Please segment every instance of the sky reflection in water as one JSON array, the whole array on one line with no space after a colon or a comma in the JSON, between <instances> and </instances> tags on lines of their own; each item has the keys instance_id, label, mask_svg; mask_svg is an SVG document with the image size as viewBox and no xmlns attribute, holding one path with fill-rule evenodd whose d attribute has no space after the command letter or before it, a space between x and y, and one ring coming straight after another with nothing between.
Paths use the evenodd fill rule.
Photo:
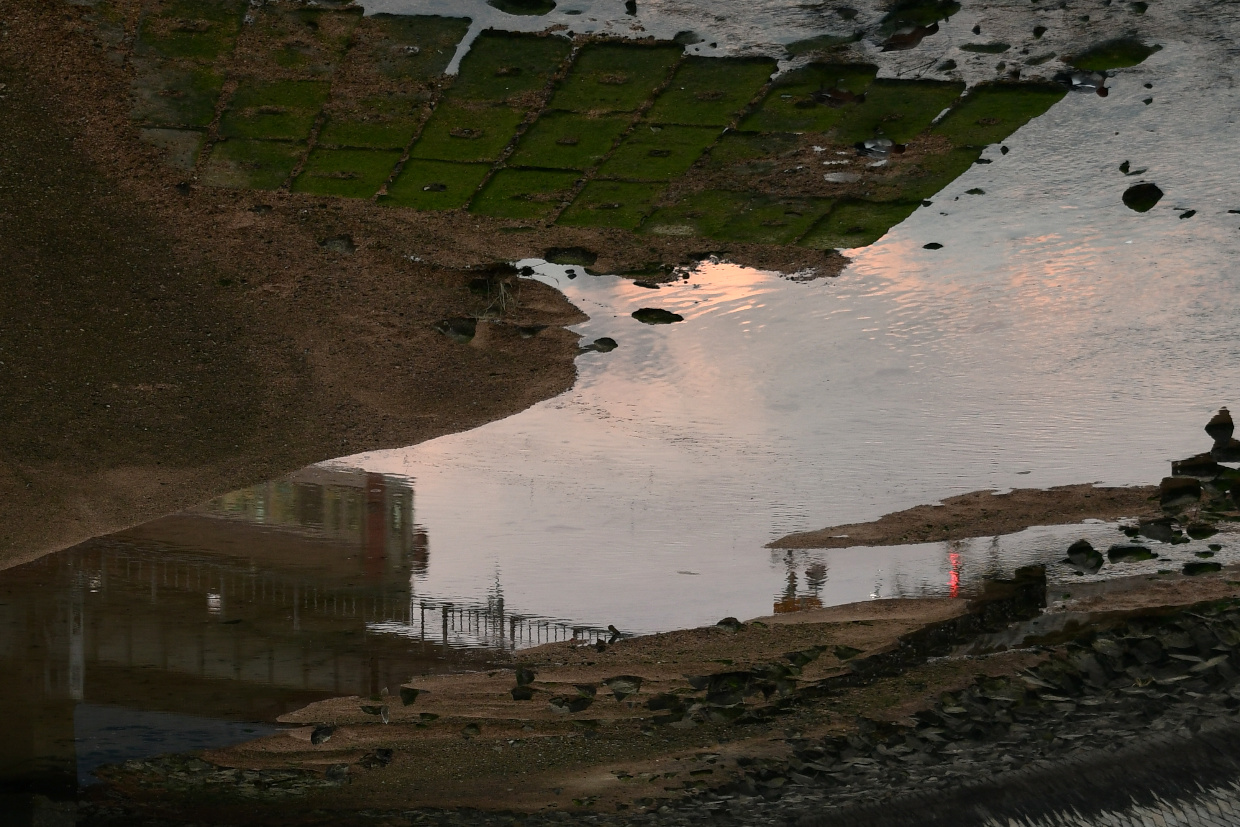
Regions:
<instances>
[{"instance_id":1,"label":"sky reflection in water","mask_svg":"<svg viewBox=\"0 0 1240 827\"><path fill-rule=\"evenodd\" d=\"M1167 473L1167 462L1204 449L1202 425L1214 408L1232 401L1240 372L1240 347L1234 329L1240 298L1230 260L1240 253L1224 170L1240 160L1235 146L1206 143L1207 136L1225 134L1231 90L1212 88L1191 70L1159 80L1162 112L1142 104L1144 69L1115 78L1111 97L1071 96L987 157L879 243L859 252L841 278L803 283L724 263L703 265L688 282L654 291L609 276L566 278L566 267L539 264L537 277L560 288L592 318L578 328L585 340L613 336L620 349L579 358L580 380L571 391L509 419L414 447L347 458L339 462L412 477L436 562L421 589L466 596L499 579L510 602L541 613L645 631L769 612L786 576L784 556L763 550L764 544L788 532L859 520L970 490L1074 483L1149 484ZM943 589L950 576L942 547L931 559L823 552L812 556L826 569L824 599L835 602ZM1135 180L1117 170L1129 158L1168 193L1156 211L1139 215L1123 207L1119 195ZM646 305L677 311L686 322L652 328L628 315ZM860 565L877 588L834 590ZM1171 46L1154 57L1208 70ZM1060 559L1059 543L1015 556ZM1199 211L1182 221L1177 208Z\"/></svg>"}]
</instances>

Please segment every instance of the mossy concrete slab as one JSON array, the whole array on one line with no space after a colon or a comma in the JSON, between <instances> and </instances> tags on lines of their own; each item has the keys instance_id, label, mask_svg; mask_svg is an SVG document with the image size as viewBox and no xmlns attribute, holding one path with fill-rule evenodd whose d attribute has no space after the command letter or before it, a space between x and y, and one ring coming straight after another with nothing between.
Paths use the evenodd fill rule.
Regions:
<instances>
[{"instance_id":1,"label":"mossy concrete slab","mask_svg":"<svg viewBox=\"0 0 1240 827\"><path fill-rule=\"evenodd\" d=\"M878 202L855 199L849 199L840 202L801 239L800 245L817 249L849 249L869 245L880 239L893 227L912 214L920 204L916 201L900 201Z\"/></svg>"},{"instance_id":2,"label":"mossy concrete slab","mask_svg":"<svg viewBox=\"0 0 1240 827\"><path fill-rule=\"evenodd\" d=\"M666 89L656 100L646 116L652 122L670 124L727 126L744 109L771 77L777 66L774 60L689 57L680 64Z\"/></svg>"},{"instance_id":3,"label":"mossy concrete slab","mask_svg":"<svg viewBox=\"0 0 1240 827\"><path fill-rule=\"evenodd\" d=\"M721 133L718 127L662 125L643 122L637 125L624 140L609 159L599 167L599 176L606 178L640 181L667 181L684 174Z\"/></svg>"},{"instance_id":4,"label":"mossy concrete slab","mask_svg":"<svg viewBox=\"0 0 1240 827\"><path fill-rule=\"evenodd\" d=\"M165 162L170 166L184 170L193 170L199 154L205 143L205 134L201 131L160 128L147 128L141 130L140 135L143 141L157 147L163 151Z\"/></svg>"},{"instance_id":5,"label":"mossy concrete slab","mask_svg":"<svg viewBox=\"0 0 1240 827\"><path fill-rule=\"evenodd\" d=\"M201 177L206 185L242 189L270 190L279 188L292 172L307 149L304 143L242 139L232 139L215 144Z\"/></svg>"},{"instance_id":6,"label":"mossy concrete slab","mask_svg":"<svg viewBox=\"0 0 1240 827\"><path fill-rule=\"evenodd\" d=\"M1050 84L994 83L973 88L930 132L941 135L957 146L984 146L1002 141L1030 120L1044 113L1067 93L1062 86Z\"/></svg>"},{"instance_id":7,"label":"mossy concrete slab","mask_svg":"<svg viewBox=\"0 0 1240 827\"><path fill-rule=\"evenodd\" d=\"M523 134L513 154L508 160L509 165L564 169L586 170L595 167L612 148L617 140L630 124L630 116L592 116L566 112L546 112Z\"/></svg>"},{"instance_id":8,"label":"mossy concrete slab","mask_svg":"<svg viewBox=\"0 0 1240 827\"><path fill-rule=\"evenodd\" d=\"M192 59L210 62L232 51L248 5L244 0L169 0L157 4L144 16L139 24L137 50L141 52L151 50L165 57Z\"/></svg>"},{"instance_id":9,"label":"mossy concrete slab","mask_svg":"<svg viewBox=\"0 0 1240 827\"><path fill-rule=\"evenodd\" d=\"M579 112L632 112L650 99L654 92L666 83L673 68L681 57L682 47L672 44L647 45L612 43L599 43L583 47L562 84L552 97L550 108Z\"/></svg>"},{"instance_id":10,"label":"mossy concrete slab","mask_svg":"<svg viewBox=\"0 0 1240 827\"><path fill-rule=\"evenodd\" d=\"M503 169L496 173L476 196L470 207L471 212L495 217L528 220L546 220L554 216L571 197L571 191L581 176L575 172L549 170Z\"/></svg>"},{"instance_id":11,"label":"mossy concrete slab","mask_svg":"<svg viewBox=\"0 0 1240 827\"><path fill-rule=\"evenodd\" d=\"M456 48L469 29L470 18L423 15L400 15L380 13L363 19L354 35L365 40L366 55L382 74L388 77L425 81L437 78L443 74L455 53Z\"/></svg>"},{"instance_id":12,"label":"mossy concrete slab","mask_svg":"<svg viewBox=\"0 0 1240 827\"><path fill-rule=\"evenodd\" d=\"M242 82L228 103L220 124L220 134L229 137L295 140L303 140L307 138L328 95L328 83L320 81L280 81L268 82L255 79L249 79Z\"/></svg>"},{"instance_id":13,"label":"mossy concrete slab","mask_svg":"<svg viewBox=\"0 0 1240 827\"><path fill-rule=\"evenodd\" d=\"M578 196L557 221L559 225L586 227L606 227L631 230L636 229L667 187L661 184L594 180L586 184Z\"/></svg>"},{"instance_id":14,"label":"mossy concrete slab","mask_svg":"<svg viewBox=\"0 0 1240 827\"><path fill-rule=\"evenodd\" d=\"M955 101L965 89L964 83L918 80L877 79L868 87L864 102L849 111L846 117L839 122L835 136L838 141L849 144L875 137L886 137L898 143L906 143L931 125L932 121Z\"/></svg>"},{"instance_id":15,"label":"mossy concrete slab","mask_svg":"<svg viewBox=\"0 0 1240 827\"><path fill-rule=\"evenodd\" d=\"M490 164L470 164L429 160L410 159L404 165L400 172L388 187L386 195L380 197L379 202L386 205L410 207L425 210L447 210L463 208L472 199L478 187L491 169Z\"/></svg>"},{"instance_id":16,"label":"mossy concrete slab","mask_svg":"<svg viewBox=\"0 0 1240 827\"><path fill-rule=\"evenodd\" d=\"M445 103L438 107L424 126L421 135L411 150L411 156L419 158L471 162L496 160L514 136L517 128L526 115L524 111L500 105L465 105L458 103Z\"/></svg>"},{"instance_id":17,"label":"mossy concrete slab","mask_svg":"<svg viewBox=\"0 0 1240 827\"><path fill-rule=\"evenodd\" d=\"M740 123L739 128L745 131L774 132L824 132L835 126L855 108L857 104L838 99L850 95L860 95L866 91L876 76L877 67L864 64L813 63L788 73L777 79L757 109ZM824 93L835 90L847 94L831 101Z\"/></svg>"},{"instance_id":18,"label":"mossy concrete slab","mask_svg":"<svg viewBox=\"0 0 1240 827\"><path fill-rule=\"evenodd\" d=\"M391 151L356 149L328 149L316 147L310 154L302 171L294 181L292 187L293 191L353 198L368 198L373 196L387 180L401 156L401 151Z\"/></svg>"},{"instance_id":19,"label":"mossy concrete slab","mask_svg":"<svg viewBox=\"0 0 1240 827\"><path fill-rule=\"evenodd\" d=\"M134 103L130 116L137 121L157 126L194 127L206 127L214 120L216 106L224 83L223 74L213 68L188 61L136 61L138 70L131 86Z\"/></svg>"},{"instance_id":20,"label":"mossy concrete slab","mask_svg":"<svg viewBox=\"0 0 1240 827\"><path fill-rule=\"evenodd\" d=\"M552 35L539 35L484 31L472 42L449 92L450 97L455 99L510 103L520 106L530 95L541 93L570 54L572 45L569 39Z\"/></svg>"}]
</instances>

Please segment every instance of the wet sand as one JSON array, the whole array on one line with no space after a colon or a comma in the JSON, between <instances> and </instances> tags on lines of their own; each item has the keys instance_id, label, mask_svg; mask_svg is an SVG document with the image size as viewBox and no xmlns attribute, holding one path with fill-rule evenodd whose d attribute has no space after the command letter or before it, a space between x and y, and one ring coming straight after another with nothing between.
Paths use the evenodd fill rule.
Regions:
<instances>
[{"instance_id":1,"label":"wet sand","mask_svg":"<svg viewBox=\"0 0 1240 827\"><path fill-rule=\"evenodd\" d=\"M940 504L923 505L886 515L872 522L833 526L813 531L788 535L769 544L770 548L802 549L900 545L954 540L1010 534L1035 526L1059 525L1091 519L1108 520L1159 514L1157 487L1095 487L1089 483L1041 489L1018 489L1001 494L990 491L979 491L944 499Z\"/></svg>"}]
</instances>

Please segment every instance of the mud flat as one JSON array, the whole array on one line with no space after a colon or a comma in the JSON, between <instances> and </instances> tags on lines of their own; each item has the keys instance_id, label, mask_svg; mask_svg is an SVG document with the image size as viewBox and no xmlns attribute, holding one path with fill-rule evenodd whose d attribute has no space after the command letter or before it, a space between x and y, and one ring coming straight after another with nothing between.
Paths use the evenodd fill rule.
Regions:
<instances>
[{"instance_id":1,"label":"mud flat","mask_svg":"<svg viewBox=\"0 0 1240 827\"><path fill-rule=\"evenodd\" d=\"M1158 488L1150 486L1126 487L1100 487L1084 484L1038 489L1018 489L1005 493L979 491L944 499L940 504L924 505L886 515L872 522L842 525L788 535L769 544L770 548L804 549L895 545L952 540L1009 534L1037 525L1056 525L1092 519L1109 521L1127 517L1140 517L1158 513Z\"/></svg>"}]
</instances>

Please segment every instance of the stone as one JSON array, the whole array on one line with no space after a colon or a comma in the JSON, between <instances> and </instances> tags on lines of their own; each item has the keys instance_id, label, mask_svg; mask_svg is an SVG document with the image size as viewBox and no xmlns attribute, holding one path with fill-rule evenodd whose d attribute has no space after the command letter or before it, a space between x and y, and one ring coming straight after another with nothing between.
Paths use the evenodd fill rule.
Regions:
<instances>
[{"instance_id":1,"label":"stone","mask_svg":"<svg viewBox=\"0 0 1240 827\"><path fill-rule=\"evenodd\" d=\"M394 756L394 751L389 748L378 748L363 756L358 762L358 765L367 769L377 769L385 767L390 764Z\"/></svg>"},{"instance_id":2,"label":"stone","mask_svg":"<svg viewBox=\"0 0 1240 827\"><path fill-rule=\"evenodd\" d=\"M1145 546L1130 544L1117 544L1110 547L1107 552L1107 558L1111 563L1124 562L1137 562L1157 558L1158 555Z\"/></svg>"},{"instance_id":3,"label":"stone","mask_svg":"<svg viewBox=\"0 0 1240 827\"><path fill-rule=\"evenodd\" d=\"M473 318L463 317L457 317L444 320L435 325L435 330L462 344L470 343L476 334L477 320Z\"/></svg>"},{"instance_id":4,"label":"stone","mask_svg":"<svg viewBox=\"0 0 1240 827\"><path fill-rule=\"evenodd\" d=\"M549 708L553 711L562 714L574 714L586 710L593 702L594 698L579 695L575 697L561 696L554 697L548 703Z\"/></svg>"},{"instance_id":5,"label":"stone","mask_svg":"<svg viewBox=\"0 0 1240 827\"><path fill-rule=\"evenodd\" d=\"M592 347L595 351L605 353L616 349L618 345L616 341L609 337L600 337L592 342Z\"/></svg>"},{"instance_id":6,"label":"stone","mask_svg":"<svg viewBox=\"0 0 1240 827\"><path fill-rule=\"evenodd\" d=\"M515 678L517 686L526 686L532 683L536 677L534 670L527 666L523 665L518 665L515 670Z\"/></svg>"},{"instance_id":7,"label":"stone","mask_svg":"<svg viewBox=\"0 0 1240 827\"><path fill-rule=\"evenodd\" d=\"M1216 445L1227 442L1232 438L1234 431L1234 424L1228 408L1223 407L1213 416L1205 427L1205 431L1209 435Z\"/></svg>"},{"instance_id":8,"label":"stone","mask_svg":"<svg viewBox=\"0 0 1240 827\"><path fill-rule=\"evenodd\" d=\"M319 725L312 730L311 737L311 743L314 745L320 745L326 743L334 733L336 728L329 725Z\"/></svg>"},{"instance_id":9,"label":"stone","mask_svg":"<svg viewBox=\"0 0 1240 827\"><path fill-rule=\"evenodd\" d=\"M1164 543L1171 543L1176 536L1180 535L1173 519L1168 517L1142 519L1139 523L1138 528L1139 535Z\"/></svg>"},{"instance_id":10,"label":"stone","mask_svg":"<svg viewBox=\"0 0 1240 827\"><path fill-rule=\"evenodd\" d=\"M1172 475L1194 477L1204 480L1211 480L1218 476L1223 470L1223 466L1219 465L1210 453L1203 453L1181 460L1172 462Z\"/></svg>"},{"instance_id":11,"label":"stone","mask_svg":"<svg viewBox=\"0 0 1240 827\"><path fill-rule=\"evenodd\" d=\"M1085 573L1094 574L1100 570L1103 564L1103 556L1086 540L1082 539L1075 542L1069 547L1067 560L1072 566Z\"/></svg>"},{"instance_id":12,"label":"stone","mask_svg":"<svg viewBox=\"0 0 1240 827\"><path fill-rule=\"evenodd\" d=\"M1193 477L1173 477L1165 477L1161 482L1159 487L1160 495L1160 504L1164 510L1177 511L1195 504L1200 501L1202 490L1201 482Z\"/></svg>"},{"instance_id":13,"label":"stone","mask_svg":"<svg viewBox=\"0 0 1240 827\"><path fill-rule=\"evenodd\" d=\"M645 324L655 325L658 324L670 324L684 321L683 316L663 309L655 308L641 308L631 314L633 318Z\"/></svg>"},{"instance_id":14,"label":"stone","mask_svg":"<svg viewBox=\"0 0 1240 827\"><path fill-rule=\"evenodd\" d=\"M337 763L328 766L324 773L326 780L337 783L343 782L347 780L349 775L349 765L346 763Z\"/></svg>"},{"instance_id":15,"label":"stone","mask_svg":"<svg viewBox=\"0 0 1240 827\"><path fill-rule=\"evenodd\" d=\"M467 723L462 729L461 732L464 737L469 738L480 736L481 731L481 725L475 722Z\"/></svg>"},{"instance_id":16,"label":"stone","mask_svg":"<svg viewBox=\"0 0 1240 827\"><path fill-rule=\"evenodd\" d=\"M630 675L621 675L605 679L602 682L613 694L618 703L631 696L639 693L644 678Z\"/></svg>"},{"instance_id":17,"label":"stone","mask_svg":"<svg viewBox=\"0 0 1240 827\"><path fill-rule=\"evenodd\" d=\"M1131 210L1144 213L1153 208L1162 197L1163 193L1154 183L1141 183L1128 188L1122 196L1123 203Z\"/></svg>"},{"instance_id":18,"label":"stone","mask_svg":"<svg viewBox=\"0 0 1240 827\"><path fill-rule=\"evenodd\" d=\"M518 685L509 691L514 701L531 701L534 695L534 691L531 687Z\"/></svg>"},{"instance_id":19,"label":"stone","mask_svg":"<svg viewBox=\"0 0 1240 827\"><path fill-rule=\"evenodd\" d=\"M399 695L403 705L406 706L413 704L420 693L420 690L410 687L405 687L401 686L399 690Z\"/></svg>"},{"instance_id":20,"label":"stone","mask_svg":"<svg viewBox=\"0 0 1240 827\"><path fill-rule=\"evenodd\" d=\"M716 623L716 626L727 629L733 632L737 632L744 628L744 624L734 617L725 617Z\"/></svg>"},{"instance_id":21,"label":"stone","mask_svg":"<svg viewBox=\"0 0 1240 827\"><path fill-rule=\"evenodd\" d=\"M1184 564L1182 571L1184 575L1193 576L1220 571L1222 567L1220 563L1214 562L1192 562Z\"/></svg>"}]
</instances>

